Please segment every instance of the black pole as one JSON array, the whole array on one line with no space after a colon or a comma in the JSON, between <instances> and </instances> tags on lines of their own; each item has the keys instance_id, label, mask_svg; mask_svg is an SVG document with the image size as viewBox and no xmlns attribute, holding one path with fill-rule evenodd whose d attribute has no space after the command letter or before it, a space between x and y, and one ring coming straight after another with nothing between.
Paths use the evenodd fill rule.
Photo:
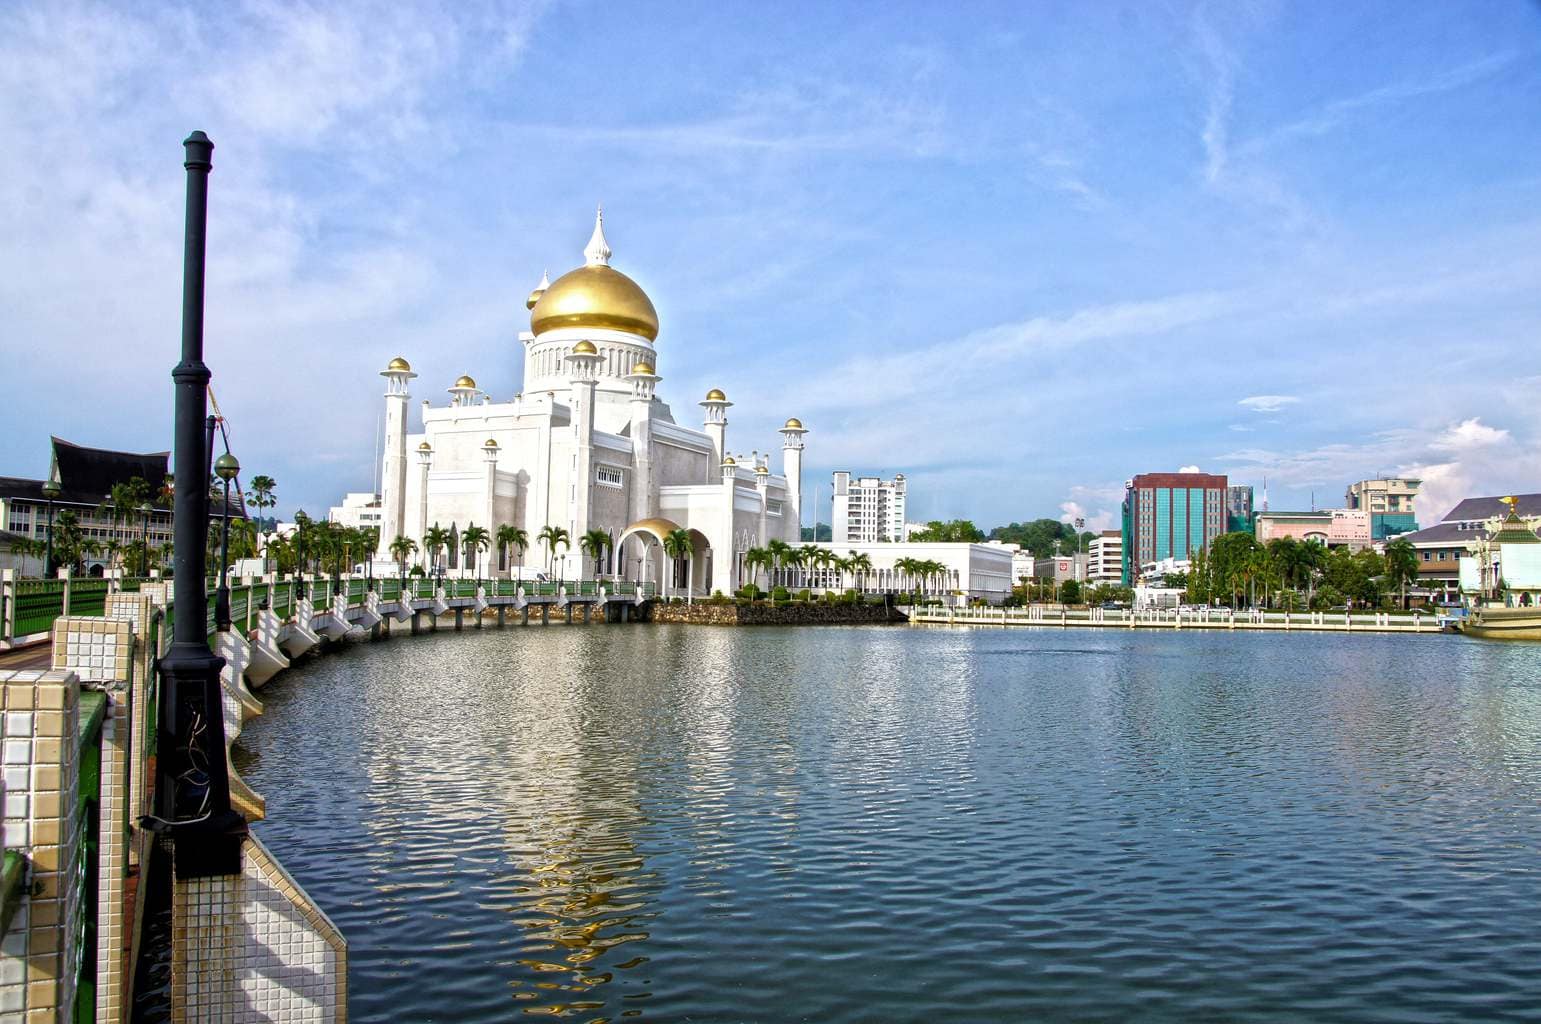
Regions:
<instances>
[{"instance_id":1,"label":"black pole","mask_svg":"<svg viewBox=\"0 0 1541 1024\"><path fill-rule=\"evenodd\" d=\"M208 174L214 145L202 131L196 131L185 140L186 212L181 360L172 372L175 389L173 568L173 644L160 666L162 674L154 825L172 836L176 874L181 878L234 874L241 870L241 842L247 829L244 819L230 808L220 674L225 661L211 652L206 631L206 558L209 502L208 457L211 446L204 432L209 371L202 358Z\"/></svg>"},{"instance_id":2,"label":"black pole","mask_svg":"<svg viewBox=\"0 0 1541 1024\"><path fill-rule=\"evenodd\" d=\"M44 572L44 579L52 579L54 574L53 555L53 547L54 533L53 529L54 515L54 499L48 498L48 509L47 537Z\"/></svg>"},{"instance_id":3,"label":"black pole","mask_svg":"<svg viewBox=\"0 0 1541 1024\"><path fill-rule=\"evenodd\" d=\"M221 532L220 576L216 596L216 628L224 633L231 629L230 592L228 582L229 511L230 482L227 478L224 482L224 505Z\"/></svg>"},{"instance_id":4,"label":"black pole","mask_svg":"<svg viewBox=\"0 0 1541 1024\"><path fill-rule=\"evenodd\" d=\"M147 532L149 512L141 509L141 524L142 528L141 545L141 571L140 576L143 578L148 576L148 563Z\"/></svg>"}]
</instances>

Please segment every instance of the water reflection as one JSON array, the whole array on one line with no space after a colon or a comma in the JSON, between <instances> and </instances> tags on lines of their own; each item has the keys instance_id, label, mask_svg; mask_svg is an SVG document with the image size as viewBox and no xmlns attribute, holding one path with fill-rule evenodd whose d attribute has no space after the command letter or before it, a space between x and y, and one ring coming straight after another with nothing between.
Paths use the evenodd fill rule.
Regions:
<instances>
[{"instance_id":1,"label":"water reflection","mask_svg":"<svg viewBox=\"0 0 1541 1024\"><path fill-rule=\"evenodd\" d=\"M350 937L353 1020L491 1021L545 1015L577 1020L1296 1019L1523 1019L1541 1000L1533 965L1541 947L1528 923L1540 909L1541 651L1453 639L871 629L549 628L400 639L317 661L266 689L267 713L245 732L238 758L274 815L258 829Z\"/></svg>"}]
</instances>

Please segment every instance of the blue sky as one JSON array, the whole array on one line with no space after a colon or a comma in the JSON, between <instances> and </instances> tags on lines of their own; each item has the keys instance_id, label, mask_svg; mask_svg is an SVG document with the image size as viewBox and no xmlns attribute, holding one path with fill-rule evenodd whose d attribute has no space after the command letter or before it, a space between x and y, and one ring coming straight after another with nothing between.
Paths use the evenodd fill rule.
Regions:
<instances>
[{"instance_id":1,"label":"blue sky","mask_svg":"<svg viewBox=\"0 0 1541 1024\"><path fill-rule=\"evenodd\" d=\"M965 516L984 524L1077 512L1107 526L1127 476L1194 466L1268 488L1274 509L1339 502L1346 482L1383 471L1425 477L1427 522L1468 492L1541 491L1541 7L1523 2L1412 4L607 4L299 5L270 2L180 6L11 3L0 14L0 237L0 352L10 385L0 406L0 474L41 475L48 434L130 450L167 447L180 306L181 138L200 127L214 138L207 355L242 465L277 478L284 514L372 486L380 365L402 353L421 374L415 395L435 398L463 371L501 398L518 391L525 296L541 274L577 265L600 199L617 266L643 283L659 308L661 389L682 422L697 422L696 396L717 385L733 397L730 446L765 449L788 414L809 424L806 486L827 492L832 469L909 475L913 518Z\"/></svg>"}]
</instances>

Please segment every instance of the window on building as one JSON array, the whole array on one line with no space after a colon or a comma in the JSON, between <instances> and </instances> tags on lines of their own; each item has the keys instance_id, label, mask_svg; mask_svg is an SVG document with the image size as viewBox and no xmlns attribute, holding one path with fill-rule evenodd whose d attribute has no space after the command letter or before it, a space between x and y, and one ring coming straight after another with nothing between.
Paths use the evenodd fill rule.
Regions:
<instances>
[{"instance_id":1,"label":"window on building","mask_svg":"<svg viewBox=\"0 0 1541 1024\"><path fill-rule=\"evenodd\" d=\"M624 472L617 467L601 464L596 466L596 482L605 486L620 488L624 486Z\"/></svg>"}]
</instances>

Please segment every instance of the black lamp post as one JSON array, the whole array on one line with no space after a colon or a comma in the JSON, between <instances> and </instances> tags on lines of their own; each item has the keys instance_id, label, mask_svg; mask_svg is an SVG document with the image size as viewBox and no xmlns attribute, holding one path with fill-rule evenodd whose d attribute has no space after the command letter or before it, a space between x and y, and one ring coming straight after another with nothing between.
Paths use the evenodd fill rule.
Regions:
<instances>
[{"instance_id":1,"label":"black lamp post","mask_svg":"<svg viewBox=\"0 0 1541 1024\"><path fill-rule=\"evenodd\" d=\"M214 473L223 483L224 507L222 511L222 528L219 582L216 599L216 627L221 631L229 631L231 626L230 595L228 576L229 516L230 487L233 480L238 476L240 468L238 460L227 450L214 463Z\"/></svg>"},{"instance_id":2,"label":"black lamp post","mask_svg":"<svg viewBox=\"0 0 1541 1024\"><path fill-rule=\"evenodd\" d=\"M210 373L203 360L203 334L207 193L213 143L199 130L185 140L186 208L181 360L172 372L175 396L174 473L174 599L173 643L160 665L161 691L158 715L158 753L154 810L148 824L171 837L178 878L239 874L246 821L231 807L225 743L220 673L225 661L212 652L206 631L208 503L208 445L203 430Z\"/></svg>"},{"instance_id":3,"label":"black lamp post","mask_svg":"<svg viewBox=\"0 0 1541 1024\"><path fill-rule=\"evenodd\" d=\"M148 557L147 536L148 522L153 509L146 503L139 508L141 519L141 568L140 577L148 577Z\"/></svg>"},{"instance_id":4,"label":"black lamp post","mask_svg":"<svg viewBox=\"0 0 1541 1024\"><path fill-rule=\"evenodd\" d=\"M50 479L42 485L41 491L47 503L46 551L43 576L47 578L52 578L54 574L53 555L53 534L54 502L62 492L58 483Z\"/></svg>"}]
</instances>

